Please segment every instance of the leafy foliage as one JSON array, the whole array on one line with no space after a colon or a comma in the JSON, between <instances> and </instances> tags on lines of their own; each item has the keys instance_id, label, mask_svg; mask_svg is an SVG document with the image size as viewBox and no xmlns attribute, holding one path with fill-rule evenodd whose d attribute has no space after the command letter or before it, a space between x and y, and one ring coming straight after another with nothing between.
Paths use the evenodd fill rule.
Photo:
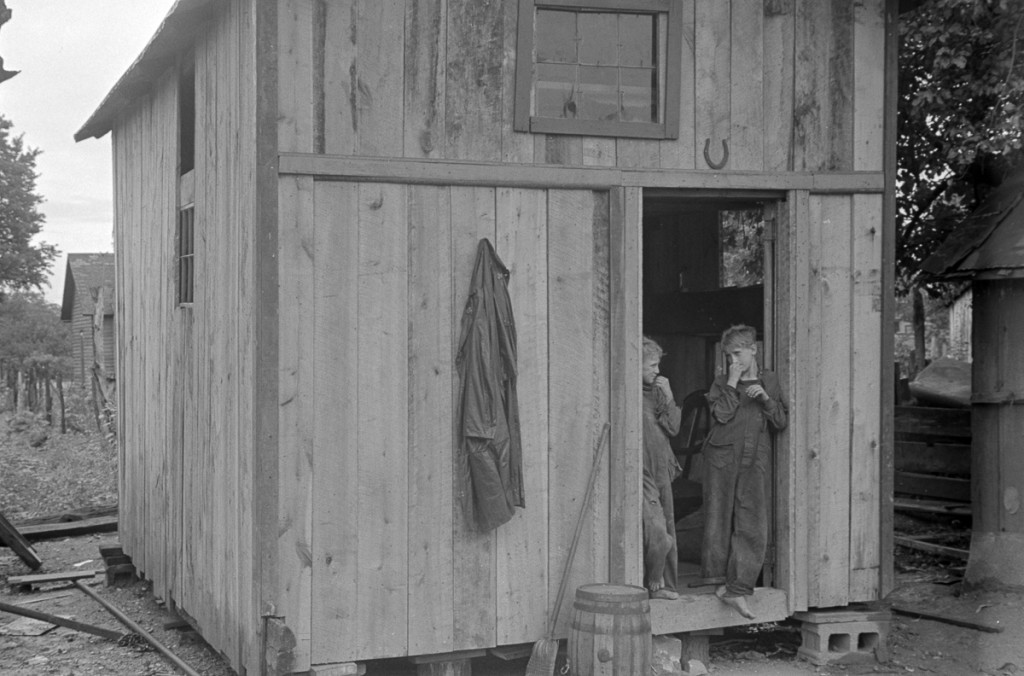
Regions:
<instances>
[{"instance_id":1,"label":"leafy foliage","mask_svg":"<svg viewBox=\"0 0 1024 676\"><path fill-rule=\"evenodd\" d=\"M943 286L918 278L918 268L960 221L982 201L989 187L998 184L1007 170L1024 157L1024 4L1018 0L928 0L915 10L901 15L900 32L897 167L897 216L899 231L897 246L897 290L903 294L915 287L923 287L933 294L941 293Z\"/></svg>"},{"instance_id":2,"label":"leafy foliage","mask_svg":"<svg viewBox=\"0 0 1024 676\"><path fill-rule=\"evenodd\" d=\"M764 272L763 240L764 228L764 215L761 209L740 211L726 211L721 213L720 230L722 257L720 286L724 287L744 287L763 283Z\"/></svg>"},{"instance_id":3,"label":"leafy foliage","mask_svg":"<svg viewBox=\"0 0 1024 676\"><path fill-rule=\"evenodd\" d=\"M5 367L16 370L34 370L52 376L65 373L70 369L71 342L68 326L61 321L56 306L46 302L39 293L15 293L0 303L0 361Z\"/></svg>"},{"instance_id":4,"label":"leafy foliage","mask_svg":"<svg viewBox=\"0 0 1024 676\"><path fill-rule=\"evenodd\" d=\"M43 198L36 193L36 178L35 164L39 149L24 149L22 136L11 136L12 123L0 114L0 301L4 292L42 288L46 274L58 252L53 245L32 242L41 230L45 218L37 209Z\"/></svg>"}]
</instances>

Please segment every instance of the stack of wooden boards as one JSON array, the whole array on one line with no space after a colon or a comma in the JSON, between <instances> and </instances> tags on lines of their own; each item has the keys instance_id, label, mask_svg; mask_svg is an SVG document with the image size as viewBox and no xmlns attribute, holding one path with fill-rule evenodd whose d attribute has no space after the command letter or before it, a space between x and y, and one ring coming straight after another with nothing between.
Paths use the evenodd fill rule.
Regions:
<instances>
[{"instance_id":1,"label":"stack of wooden boards","mask_svg":"<svg viewBox=\"0 0 1024 676\"><path fill-rule=\"evenodd\" d=\"M895 510L920 518L945 521L947 525L963 529L969 526L971 514L971 409L910 406L900 406L894 410L895 452L894 504ZM897 533L893 541L899 545L955 559L967 560L969 551L944 544L945 537L924 535L904 536ZM948 529L942 534L949 535Z\"/></svg>"},{"instance_id":2,"label":"stack of wooden boards","mask_svg":"<svg viewBox=\"0 0 1024 676\"><path fill-rule=\"evenodd\" d=\"M970 517L971 417L970 408L949 408L910 406L897 406L894 414L895 446L895 507L899 511L940 514L963 517Z\"/></svg>"}]
</instances>

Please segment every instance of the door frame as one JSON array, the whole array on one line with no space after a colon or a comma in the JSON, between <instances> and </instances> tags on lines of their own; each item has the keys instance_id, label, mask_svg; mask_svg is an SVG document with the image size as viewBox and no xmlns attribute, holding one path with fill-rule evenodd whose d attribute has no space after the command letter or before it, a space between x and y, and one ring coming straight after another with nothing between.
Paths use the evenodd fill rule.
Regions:
<instances>
[{"instance_id":1,"label":"door frame","mask_svg":"<svg viewBox=\"0 0 1024 676\"><path fill-rule=\"evenodd\" d=\"M611 321L610 351L611 397L611 500L609 579L613 583L643 585L641 505L642 459L640 436L642 427L641 351L643 334L642 289L643 264L642 253L644 188L638 187L619 187L610 189ZM791 367L792 355L799 350L795 307L799 307L799 272L806 263L806 249L798 242L799 225L809 219L809 190L782 191L713 191L713 196L771 198L776 206L771 238L775 264L765 280L773 307L770 315L766 307L765 324L771 326L770 346L774 368L790 398L794 390L796 369ZM783 592L788 613L806 609L808 569L806 531L806 495L800 490L806 469L800 462L793 446L799 442L799 433L791 433L792 425L777 436L775 457L774 588ZM710 191L691 191L681 187L678 191L697 196L711 196Z\"/></svg>"}]
</instances>

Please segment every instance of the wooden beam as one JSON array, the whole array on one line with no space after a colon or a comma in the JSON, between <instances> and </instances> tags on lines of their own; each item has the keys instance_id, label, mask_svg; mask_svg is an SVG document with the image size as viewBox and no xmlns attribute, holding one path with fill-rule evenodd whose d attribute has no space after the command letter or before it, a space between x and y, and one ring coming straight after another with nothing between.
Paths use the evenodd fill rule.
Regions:
<instances>
[{"instance_id":1,"label":"wooden beam","mask_svg":"<svg viewBox=\"0 0 1024 676\"><path fill-rule=\"evenodd\" d=\"M256 131L254 254L250 273L256 282L255 299L252 304L252 364L251 393L253 409L251 435L253 446L251 458L252 486L251 558L252 574L249 626L255 621L260 635L249 648L248 663L263 667L270 642L272 616L276 611L276 595L278 568L276 541L279 497L278 434L278 359L279 347L278 252L277 81L278 3L257 2L254 11L256 43L270 48L255 49Z\"/></svg>"},{"instance_id":2,"label":"wooden beam","mask_svg":"<svg viewBox=\"0 0 1024 676\"><path fill-rule=\"evenodd\" d=\"M31 618L59 626L66 627L114 641L119 641L123 634L118 632L43 612L16 605L0 602L0 610L13 614Z\"/></svg>"},{"instance_id":3,"label":"wooden beam","mask_svg":"<svg viewBox=\"0 0 1024 676\"><path fill-rule=\"evenodd\" d=\"M103 517L58 523L23 526L19 529L22 535L29 540L37 540L97 533L114 532L118 531L118 517Z\"/></svg>"},{"instance_id":4,"label":"wooden beam","mask_svg":"<svg viewBox=\"0 0 1024 676\"><path fill-rule=\"evenodd\" d=\"M893 428L894 386L894 333L886 328L893 326L895 314L895 261L896 223L895 218L896 152L897 128L896 109L898 97L898 68L897 57L899 40L897 0L885 0L885 25L883 153L884 188L883 197L881 292L882 328L880 370L882 418L880 444L881 480L880 490L881 510L880 536L881 540L880 597L886 596L895 586L893 547L893 499L894 463Z\"/></svg>"},{"instance_id":5,"label":"wooden beam","mask_svg":"<svg viewBox=\"0 0 1024 676\"><path fill-rule=\"evenodd\" d=\"M318 179L421 184L535 188L602 189L619 186L632 187L712 190L806 190L816 193L881 193L885 188L881 172L800 173L748 172L711 172L677 169L627 169L597 166L516 165L493 162L341 156L304 153L281 153L278 167L282 174L311 175Z\"/></svg>"},{"instance_id":6,"label":"wooden beam","mask_svg":"<svg viewBox=\"0 0 1024 676\"><path fill-rule=\"evenodd\" d=\"M66 581L91 578L95 576L96 571L91 570L89 571L70 571L66 572L34 574L8 577L7 581L9 585L14 587L35 584Z\"/></svg>"},{"instance_id":7,"label":"wooden beam","mask_svg":"<svg viewBox=\"0 0 1024 676\"><path fill-rule=\"evenodd\" d=\"M0 512L0 541L8 546L18 555L21 560L33 570L37 570L42 566L42 562L38 555L21 533Z\"/></svg>"},{"instance_id":8,"label":"wooden beam","mask_svg":"<svg viewBox=\"0 0 1024 676\"><path fill-rule=\"evenodd\" d=\"M609 468L611 490L610 503L610 525L609 580L624 584L637 584L642 582L640 522L639 516L641 481L640 450L637 444L640 436L642 407L640 384L642 318L640 305L642 265L641 256L641 217L642 202L640 190L634 189L612 189L610 197L611 262L610 267L610 323L611 449Z\"/></svg>"}]
</instances>

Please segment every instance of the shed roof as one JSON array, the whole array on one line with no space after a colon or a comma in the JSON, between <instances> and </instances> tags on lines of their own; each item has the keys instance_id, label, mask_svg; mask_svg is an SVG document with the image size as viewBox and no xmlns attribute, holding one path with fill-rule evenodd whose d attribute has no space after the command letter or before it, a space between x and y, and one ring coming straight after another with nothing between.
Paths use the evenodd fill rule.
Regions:
<instances>
[{"instance_id":1,"label":"shed roof","mask_svg":"<svg viewBox=\"0 0 1024 676\"><path fill-rule=\"evenodd\" d=\"M1024 168L1016 171L993 192L940 246L922 265L922 272L942 278L978 277L983 278L1024 278Z\"/></svg>"},{"instance_id":2,"label":"shed roof","mask_svg":"<svg viewBox=\"0 0 1024 676\"><path fill-rule=\"evenodd\" d=\"M67 321L72 320L72 313L92 315L95 309L93 297L89 290L96 288L103 288L103 315L114 315L115 271L114 253L72 253L68 255L61 313L61 319ZM82 299L79 306L75 306L76 294ZM77 294L78 289L84 292Z\"/></svg>"},{"instance_id":3,"label":"shed roof","mask_svg":"<svg viewBox=\"0 0 1024 676\"><path fill-rule=\"evenodd\" d=\"M133 63L117 82L83 126L75 133L74 138L77 142L91 137L100 138L111 130L119 114L149 92L157 78L175 63L177 56L193 42L197 28L223 4L226 0L176 0L154 35Z\"/></svg>"}]
</instances>

